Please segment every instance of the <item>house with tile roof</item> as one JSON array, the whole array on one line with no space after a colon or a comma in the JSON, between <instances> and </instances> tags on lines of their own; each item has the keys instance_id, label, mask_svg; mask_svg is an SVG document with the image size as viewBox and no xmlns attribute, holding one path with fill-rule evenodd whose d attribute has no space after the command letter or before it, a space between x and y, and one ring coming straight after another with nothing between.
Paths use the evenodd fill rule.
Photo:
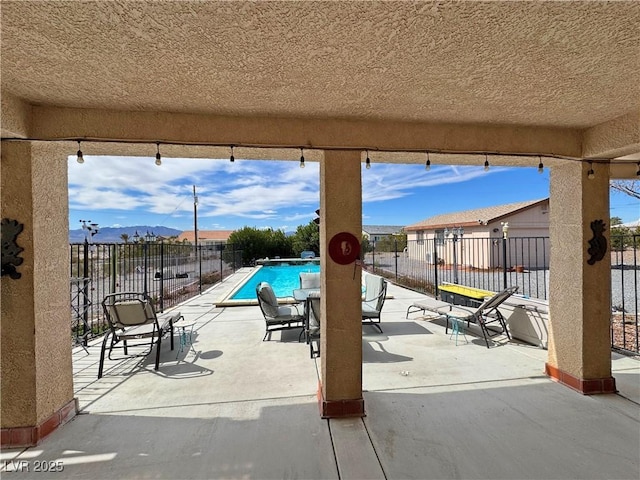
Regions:
<instances>
[{"instance_id":1,"label":"house with tile roof","mask_svg":"<svg viewBox=\"0 0 640 480\"><path fill-rule=\"evenodd\" d=\"M401 233L405 226L370 225L363 225L362 230L363 236L367 238L371 242L377 242L385 238Z\"/></svg>"},{"instance_id":2,"label":"house with tile roof","mask_svg":"<svg viewBox=\"0 0 640 480\"><path fill-rule=\"evenodd\" d=\"M421 259L431 263L436 262L448 264L455 263L475 268L497 268L504 264L502 242L506 226L507 244L507 267L524 266L524 268L548 268L549 256L542 253L549 250L549 198L487 207L437 215L405 227L407 235L407 257Z\"/></svg>"},{"instance_id":3,"label":"house with tile roof","mask_svg":"<svg viewBox=\"0 0 640 480\"><path fill-rule=\"evenodd\" d=\"M198 244L204 246L221 245L226 244L233 230L198 230ZM178 241L181 242L195 243L195 235L193 230L188 230L180 233L178 237Z\"/></svg>"}]
</instances>

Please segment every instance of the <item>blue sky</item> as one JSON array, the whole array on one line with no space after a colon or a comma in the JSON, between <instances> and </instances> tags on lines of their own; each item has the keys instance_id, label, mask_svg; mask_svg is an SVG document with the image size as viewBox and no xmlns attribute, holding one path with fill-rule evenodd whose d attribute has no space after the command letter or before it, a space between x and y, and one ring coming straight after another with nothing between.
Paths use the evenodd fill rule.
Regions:
<instances>
[{"instance_id":1,"label":"blue sky","mask_svg":"<svg viewBox=\"0 0 640 480\"><path fill-rule=\"evenodd\" d=\"M85 163L78 164L74 155L69 160L69 185L70 229L81 228L80 219L90 220L104 227L144 225L160 225L181 230L193 230L193 184L198 192L198 228L202 230L231 230L245 227L269 227L291 231L310 221L319 205L319 165L309 161L302 170L297 162L236 159L233 164L227 159L192 159L162 158L162 166L155 166L154 158L85 156ZM468 167L432 165L430 172L421 165L373 164L368 170L363 167L363 225L408 225L438 214L481 207L546 198L549 194L549 170L539 175L534 164L529 168L493 167L486 173L481 165ZM611 216L621 217L624 223L640 219L640 201L614 191L611 195Z\"/></svg>"}]
</instances>

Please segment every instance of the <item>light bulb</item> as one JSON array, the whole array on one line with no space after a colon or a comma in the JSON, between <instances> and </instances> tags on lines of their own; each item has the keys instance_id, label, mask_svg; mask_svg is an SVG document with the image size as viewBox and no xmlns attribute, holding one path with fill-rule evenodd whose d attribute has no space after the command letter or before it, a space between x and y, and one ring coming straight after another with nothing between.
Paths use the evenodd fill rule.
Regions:
<instances>
[{"instance_id":1,"label":"light bulb","mask_svg":"<svg viewBox=\"0 0 640 480\"><path fill-rule=\"evenodd\" d=\"M431 163L429 159L428 158L425 164L425 170L428 171L431 169Z\"/></svg>"},{"instance_id":2,"label":"light bulb","mask_svg":"<svg viewBox=\"0 0 640 480\"><path fill-rule=\"evenodd\" d=\"M82 154L81 147L81 141L79 140L77 141L78 145L77 158L77 163L81 164L84 163L83 152Z\"/></svg>"},{"instance_id":3,"label":"light bulb","mask_svg":"<svg viewBox=\"0 0 640 480\"><path fill-rule=\"evenodd\" d=\"M162 164L160 152L156 154L155 164L158 166L160 166Z\"/></svg>"},{"instance_id":4,"label":"light bulb","mask_svg":"<svg viewBox=\"0 0 640 480\"><path fill-rule=\"evenodd\" d=\"M484 171L488 171L490 167L488 160L485 160L484 165Z\"/></svg>"},{"instance_id":5,"label":"light bulb","mask_svg":"<svg viewBox=\"0 0 640 480\"><path fill-rule=\"evenodd\" d=\"M538 169L537 170L539 174L542 174L544 171L544 166L542 162L541 161L538 165Z\"/></svg>"},{"instance_id":6,"label":"light bulb","mask_svg":"<svg viewBox=\"0 0 640 480\"><path fill-rule=\"evenodd\" d=\"M365 163L365 167L366 169L370 169L371 167L371 162L369 158L370 157L367 157Z\"/></svg>"}]
</instances>

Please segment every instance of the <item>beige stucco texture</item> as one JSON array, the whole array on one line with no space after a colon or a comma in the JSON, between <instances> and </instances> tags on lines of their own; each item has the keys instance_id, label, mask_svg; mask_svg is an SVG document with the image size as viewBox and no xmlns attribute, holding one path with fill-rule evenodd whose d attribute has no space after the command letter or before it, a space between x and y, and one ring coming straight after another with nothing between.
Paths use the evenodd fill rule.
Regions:
<instances>
[{"instance_id":1,"label":"beige stucco texture","mask_svg":"<svg viewBox=\"0 0 640 480\"><path fill-rule=\"evenodd\" d=\"M20 144L3 142L1 159L2 205L2 218L14 219L24 224L24 230L17 238L17 243L25 250L20 254L24 261L18 268L22 278L14 280L4 276L1 283L2 371L2 428L37 425L73 399L72 378L69 297L68 277L69 273L68 240L68 209L66 204L67 176L66 158L52 157L47 145Z\"/></svg>"},{"instance_id":2,"label":"beige stucco texture","mask_svg":"<svg viewBox=\"0 0 640 480\"><path fill-rule=\"evenodd\" d=\"M361 200L362 191L360 174L361 168L359 152L326 152L320 171L321 208L320 215L321 250L320 254L322 287L323 295L321 301L322 322L321 327L321 380L324 399L328 401L361 399L362 395L362 382L361 267L354 262L344 265L334 262L328 253L328 244L335 235L341 232L350 232L360 241L362 231Z\"/></svg>"},{"instance_id":3,"label":"beige stucco texture","mask_svg":"<svg viewBox=\"0 0 640 480\"><path fill-rule=\"evenodd\" d=\"M608 179L606 175L597 175L592 179L587 178L588 165L577 163L554 168L551 173L551 225L550 229L551 249L550 289L549 300L551 316L550 326L549 359L550 364L579 378L587 379L604 378L611 376L611 368L609 356L610 346L610 293L611 275L610 255L606 255L592 265L588 264L590 241L594 236L590 226L592 221L601 219L608 223L609 214L608 191ZM605 231L605 238L609 241L608 227Z\"/></svg>"},{"instance_id":4,"label":"beige stucco texture","mask_svg":"<svg viewBox=\"0 0 640 480\"><path fill-rule=\"evenodd\" d=\"M247 116L330 117L452 122L554 125L583 128L609 120L630 109L629 99L638 94L632 78L624 79L620 72L632 73L638 60L637 39L639 12L634 2L519 2L177 2L36 2L3 1L2 82L16 95L36 103L83 108L229 114ZM566 105L580 105L598 112L586 123L580 109L549 109L561 94ZM520 99L511 109L502 108L505 99ZM614 79L625 87L602 91ZM34 56L46 42L47 55ZM540 96L530 96L530 89L541 90ZM578 80L580 89L567 88ZM598 70L598 76L580 74Z\"/></svg>"}]
</instances>

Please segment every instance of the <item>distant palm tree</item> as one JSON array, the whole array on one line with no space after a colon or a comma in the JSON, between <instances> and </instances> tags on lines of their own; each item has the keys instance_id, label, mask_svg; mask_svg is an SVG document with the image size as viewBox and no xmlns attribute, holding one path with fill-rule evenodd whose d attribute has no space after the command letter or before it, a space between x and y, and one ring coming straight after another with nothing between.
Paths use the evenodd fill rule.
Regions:
<instances>
[{"instance_id":1,"label":"distant palm tree","mask_svg":"<svg viewBox=\"0 0 640 480\"><path fill-rule=\"evenodd\" d=\"M120 237L126 245L127 244L129 240L129 235L126 233L122 233L120 236Z\"/></svg>"}]
</instances>

